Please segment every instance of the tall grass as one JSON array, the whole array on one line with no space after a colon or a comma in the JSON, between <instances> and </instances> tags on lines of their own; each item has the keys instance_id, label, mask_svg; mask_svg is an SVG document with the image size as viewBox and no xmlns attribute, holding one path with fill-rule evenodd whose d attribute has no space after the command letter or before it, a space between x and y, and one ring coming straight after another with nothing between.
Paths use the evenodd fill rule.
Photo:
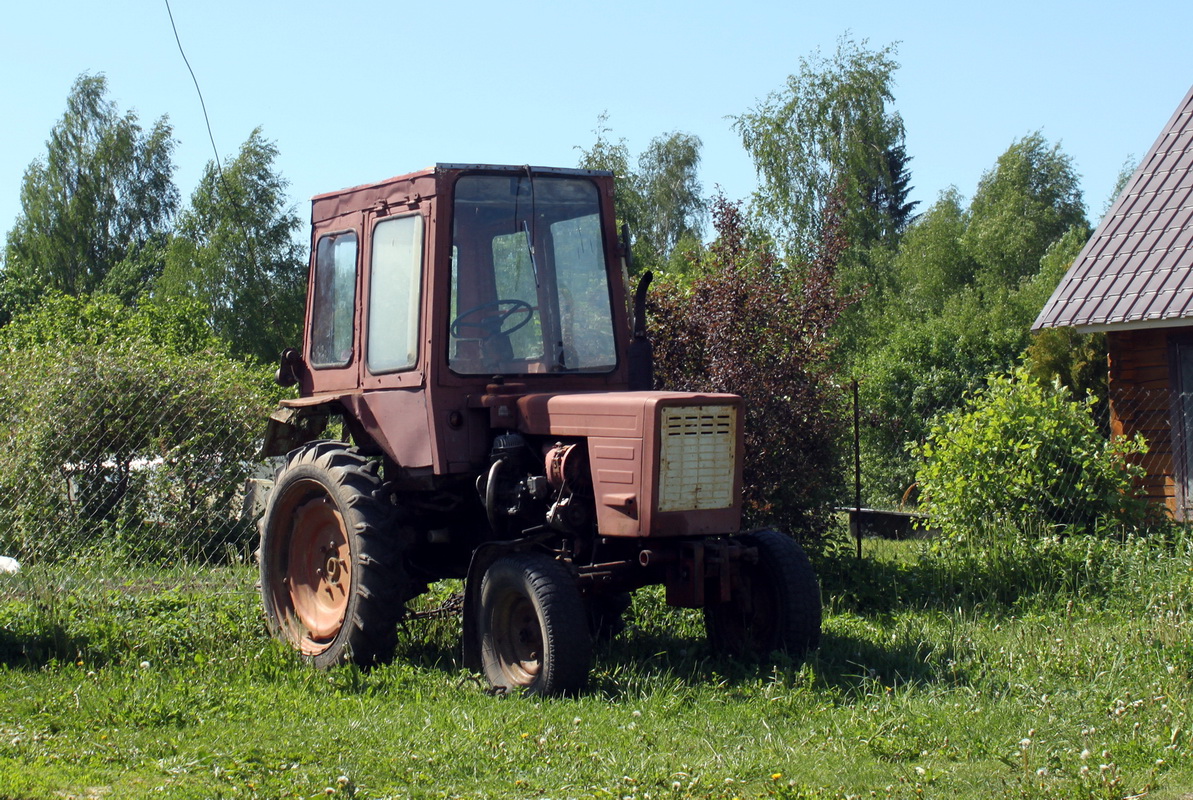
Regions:
<instances>
[{"instance_id":1,"label":"tall grass","mask_svg":"<svg viewBox=\"0 0 1193 800\"><path fill-rule=\"evenodd\" d=\"M866 559L837 555L819 564L827 609L823 645L809 660L746 664L712 658L703 639L699 614L667 609L658 592L638 592L624 633L599 647L588 692L571 701L496 696L458 664L459 617L431 617L406 623L398 661L367 672L347 667L319 673L265 636L248 566L175 573L173 581L104 580L110 570L26 573L0 589L0 798L103 797L489 797L1072 798L1181 797L1193 783L1193 754L1187 729L1193 670L1193 547L1181 532L1146 540L1015 540L999 544L867 543ZM459 587L445 586L433 606Z\"/></svg>"}]
</instances>

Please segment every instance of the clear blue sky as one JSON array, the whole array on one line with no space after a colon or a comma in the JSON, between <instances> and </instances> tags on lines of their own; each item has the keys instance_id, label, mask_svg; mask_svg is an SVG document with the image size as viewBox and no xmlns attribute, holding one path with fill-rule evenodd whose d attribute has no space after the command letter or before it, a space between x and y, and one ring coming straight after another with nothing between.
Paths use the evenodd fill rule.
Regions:
<instances>
[{"instance_id":1,"label":"clear blue sky","mask_svg":"<svg viewBox=\"0 0 1193 800\"><path fill-rule=\"evenodd\" d=\"M221 157L232 156L256 125L281 149L278 164L303 219L310 195L419 169L439 161L574 166L604 110L615 138L624 138L635 156L655 135L677 130L698 135L704 141L702 180L708 194L718 185L732 198L746 198L755 186L754 172L729 121L781 86L803 57L818 48L828 56L844 32L875 47L898 42L896 107L905 119L915 198L926 207L950 184L970 198L981 175L1014 140L1037 129L1073 157L1093 219L1099 217L1125 158L1144 155L1193 81L1189 52L1193 4L1185 0L1060 2L1007 0L998 3L824 2L593 0L385 3L248 0L170 0L183 46L200 83ZM176 182L186 200L213 154L197 96L175 42L164 0L19 2L8 5L0 32L0 104L4 118L0 166L0 231L8 232L19 211L20 180L28 164L40 155L76 75L105 72L112 97L122 110L135 109L145 124L168 114L178 140Z\"/></svg>"}]
</instances>

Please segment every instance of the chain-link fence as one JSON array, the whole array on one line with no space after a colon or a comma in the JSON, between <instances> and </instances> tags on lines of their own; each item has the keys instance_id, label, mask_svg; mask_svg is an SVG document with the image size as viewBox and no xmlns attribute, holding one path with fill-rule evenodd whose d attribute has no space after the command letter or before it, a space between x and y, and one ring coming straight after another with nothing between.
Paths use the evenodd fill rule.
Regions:
<instances>
[{"instance_id":1,"label":"chain-link fence","mask_svg":"<svg viewBox=\"0 0 1193 800\"><path fill-rule=\"evenodd\" d=\"M921 386L901 387L903 391L868 391L864 379L853 388L855 424L850 427L848 495L841 504L841 509L864 509L853 517L861 522L862 534L899 536L934 527L927 515L947 492L954 509L964 509L970 526L1041 526L1058 530L1074 524L1093 526L1099 516L1121 521L1127 505L1132 505L1133 519L1154 519L1161 514L1183 513L1190 471L1186 445L1188 397L1183 401L1165 386L1116 385L1099 397L1041 384L1021 374L946 392L925 392Z\"/></svg>"},{"instance_id":2,"label":"chain-link fence","mask_svg":"<svg viewBox=\"0 0 1193 800\"><path fill-rule=\"evenodd\" d=\"M0 569L22 566L18 578L0 576L0 597L27 590L33 580L68 590L79 586L159 589L201 581L216 588L252 592L260 497L253 479L271 478L274 467L256 456L271 403L259 374L220 357L161 360L132 347L59 353L30 353L0 362L0 554ZM868 393L864 380L858 389L856 437L850 437L847 485L861 490L841 499L841 506L924 514L925 476L934 492L954 491L953 509L965 525L1094 525L1102 516L1118 514L1123 476L1151 509L1183 510L1190 471L1184 440L1186 406L1164 388L1116 386L1108 399L1082 399L1061 391L1030 397L1022 382L1008 380L999 392L978 388L927 398L912 389L900 395ZM927 468L947 448L961 446L949 477ZM894 519L905 534L917 519Z\"/></svg>"},{"instance_id":3,"label":"chain-link fence","mask_svg":"<svg viewBox=\"0 0 1193 800\"><path fill-rule=\"evenodd\" d=\"M159 590L200 580L215 587L251 590L256 510L252 478L273 474L257 455L270 402L261 372L217 354L182 356L131 344L117 347L74 347L65 352L44 348L8 354L0 362L0 548L6 569L20 571L0 582L0 594L27 591L35 582L68 591L79 587Z\"/></svg>"}]
</instances>

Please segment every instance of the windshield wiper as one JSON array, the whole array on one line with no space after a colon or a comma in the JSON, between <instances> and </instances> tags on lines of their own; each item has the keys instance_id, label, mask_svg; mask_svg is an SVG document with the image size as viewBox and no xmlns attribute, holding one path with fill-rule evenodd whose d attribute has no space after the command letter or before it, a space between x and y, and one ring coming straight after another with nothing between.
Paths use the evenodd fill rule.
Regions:
<instances>
[{"instance_id":1,"label":"windshield wiper","mask_svg":"<svg viewBox=\"0 0 1193 800\"><path fill-rule=\"evenodd\" d=\"M526 236L529 257L536 288L537 289L541 288L539 278L532 232L529 223L523 219L522 224L523 230Z\"/></svg>"}]
</instances>

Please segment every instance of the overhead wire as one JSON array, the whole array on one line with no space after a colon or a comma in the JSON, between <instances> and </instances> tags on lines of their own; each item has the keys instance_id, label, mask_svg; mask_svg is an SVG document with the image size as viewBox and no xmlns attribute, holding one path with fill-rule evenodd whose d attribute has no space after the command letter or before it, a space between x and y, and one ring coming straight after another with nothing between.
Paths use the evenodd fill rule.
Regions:
<instances>
[{"instance_id":1,"label":"overhead wire","mask_svg":"<svg viewBox=\"0 0 1193 800\"><path fill-rule=\"evenodd\" d=\"M170 5L169 0L164 0L172 29L180 54L186 66L194 84L200 103L211 145L214 153L217 169L222 178L223 171L219 152L214 139L212 128L202 92L195 74L184 51Z\"/></svg>"},{"instance_id":2,"label":"overhead wire","mask_svg":"<svg viewBox=\"0 0 1193 800\"><path fill-rule=\"evenodd\" d=\"M215 141L209 115L199 83L183 47L173 15L169 0L164 0L173 33L181 56L191 77L199 99L215 161L216 171L227 199L235 209L234 220L241 233L246 245L250 262L252 279L260 280L260 266L256 253L254 238L243 221L248 212L241 203L229 184L223 168L218 148ZM269 299L267 294L263 294L263 300Z\"/></svg>"}]
</instances>

